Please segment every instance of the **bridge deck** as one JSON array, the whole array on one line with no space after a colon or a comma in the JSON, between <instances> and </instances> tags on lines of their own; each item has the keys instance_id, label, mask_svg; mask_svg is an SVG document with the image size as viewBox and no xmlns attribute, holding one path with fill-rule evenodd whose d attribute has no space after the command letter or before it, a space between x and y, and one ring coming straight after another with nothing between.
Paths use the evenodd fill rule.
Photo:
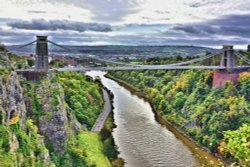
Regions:
<instances>
[{"instance_id":1,"label":"bridge deck","mask_svg":"<svg viewBox=\"0 0 250 167\"><path fill-rule=\"evenodd\" d=\"M147 65L143 66L132 66L114 67L78 67L60 68L56 68L48 70L50 71L54 71L52 70L64 72L65 71L74 71L78 72L91 71L91 70L96 71L121 71L140 70L178 70L197 69L206 69L221 70L225 70L226 68L227 67L219 66L178 66L160 65ZM236 66L230 69L235 70L239 70L246 69L250 68L250 66ZM17 70L17 72L32 71L34 71L34 69L26 69L22 70Z\"/></svg>"}]
</instances>

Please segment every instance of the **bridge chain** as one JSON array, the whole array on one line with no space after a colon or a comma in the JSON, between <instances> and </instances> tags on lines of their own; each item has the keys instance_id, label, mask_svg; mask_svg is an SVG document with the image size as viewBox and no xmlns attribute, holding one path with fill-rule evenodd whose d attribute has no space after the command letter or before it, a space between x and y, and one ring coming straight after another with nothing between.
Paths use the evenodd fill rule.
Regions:
<instances>
[{"instance_id":1,"label":"bridge chain","mask_svg":"<svg viewBox=\"0 0 250 167\"><path fill-rule=\"evenodd\" d=\"M56 43L52 41L48 40L48 42L56 46L68 51L72 51L68 48L63 46Z\"/></svg>"},{"instance_id":2,"label":"bridge chain","mask_svg":"<svg viewBox=\"0 0 250 167\"><path fill-rule=\"evenodd\" d=\"M28 46L31 45L37 41L33 41L26 44L20 45L14 45L14 47L18 47L15 49L20 49Z\"/></svg>"},{"instance_id":3,"label":"bridge chain","mask_svg":"<svg viewBox=\"0 0 250 167\"><path fill-rule=\"evenodd\" d=\"M170 64L161 65L159 66L164 66L168 67L175 66L186 65L196 62L202 61L210 58L215 56L219 54L221 54L221 52L219 52L212 54L212 53L208 55L195 59L188 61L178 63ZM146 66L144 65L137 65L140 66ZM151 65L146 65L149 66L153 66Z\"/></svg>"}]
</instances>

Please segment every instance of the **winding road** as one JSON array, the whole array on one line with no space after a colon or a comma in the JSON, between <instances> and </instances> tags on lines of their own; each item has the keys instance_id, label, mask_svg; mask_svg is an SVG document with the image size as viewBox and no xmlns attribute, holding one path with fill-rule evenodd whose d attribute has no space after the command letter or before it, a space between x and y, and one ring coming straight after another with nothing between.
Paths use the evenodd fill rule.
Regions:
<instances>
[{"instance_id":1,"label":"winding road","mask_svg":"<svg viewBox=\"0 0 250 167\"><path fill-rule=\"evenodd\" d=\"M108 116L111 111L112 107L111 108L111 103L109 95L107 91L108 90L102 89L104 102L103 111L99 116L91 130L91 131L96 132L100 132Z\"/></svg>"}]
</instances>

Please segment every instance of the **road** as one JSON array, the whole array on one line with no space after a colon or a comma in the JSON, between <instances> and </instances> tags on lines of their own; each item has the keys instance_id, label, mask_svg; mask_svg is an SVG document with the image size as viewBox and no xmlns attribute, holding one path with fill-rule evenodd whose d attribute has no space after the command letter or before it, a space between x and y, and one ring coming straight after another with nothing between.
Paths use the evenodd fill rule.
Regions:
<instances>
[{"instance_id":1,"label":"road","mask_svg":"<svg viewBox=\"0 0 250 167\"><path fill-rule=\"evenodd\" d=\"M96 132L100 132L108 116L111 111L112 107L111 106L111 102L108 92L104 89L102 89L104 102L103 111L99 116L91 130L91 131Z\"/></svg>"}]
</instances>

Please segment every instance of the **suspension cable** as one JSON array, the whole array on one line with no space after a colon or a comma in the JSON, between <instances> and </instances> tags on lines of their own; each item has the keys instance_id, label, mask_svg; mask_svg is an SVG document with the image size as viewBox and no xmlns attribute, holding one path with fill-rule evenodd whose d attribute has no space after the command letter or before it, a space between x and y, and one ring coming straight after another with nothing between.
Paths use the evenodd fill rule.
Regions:
<instances>
[{"instance_id":1,"label":"suspension cable","mask_svg":"<svg viewBox=\"0 0 250 167\"><path fill-rule=\"evenodd\" d=\"M19 46L21 47L16 48L19 49L20 49L27 46L31 45L36 42L36 41L36 40L29 43L23 45L20 46L21 45L17 45Z\"/></svg>"},{"instance_id":2,"label":"suspension cable","mask_svg":"<svg viewBox=\"0 0 250 167\"><path fill-rule=\"evenodd\" d=\"M222 52L218 52L213 54L212 53L208 55L195 59L188 61L177 63L171 64L159 65L162 66L167 66L165 67L172 66L177 66L189 64L200 61L213 57L221 53ZM140 66L146 66L144 65L137 65ZM146 65L149 66L151 65Z\"/></svg>"},{"instance_id":3,"label":"suspension cable","mask_svg":"<svg viewBox=\"0 0 250 167\"><path fill-rule=\"evenodd\" d=\"M48 42L56 46L68 51L72 51L68 48L63 46L49 40L48 41Z\"/></svg>"},{"instance_id":4,"label":"suspension cable","mask_svg":"<svg viewBox=\"0 0 250 167\"><path fill-rule=\"evenodd\" d=\"M219 52L213 54L212 53L208 55L195 59L189 61L183 62L172 64L158 65L161 66L177 66L184 65L200 61L213 57L221 53ZM145 66L153 66L151 65L134 65L126 63L112 61L99 58L95 57L90 57L97 60L106 62L114 64L126 65L131 66L138 66L136 67Z\"/></svg>"}]
</instances>

